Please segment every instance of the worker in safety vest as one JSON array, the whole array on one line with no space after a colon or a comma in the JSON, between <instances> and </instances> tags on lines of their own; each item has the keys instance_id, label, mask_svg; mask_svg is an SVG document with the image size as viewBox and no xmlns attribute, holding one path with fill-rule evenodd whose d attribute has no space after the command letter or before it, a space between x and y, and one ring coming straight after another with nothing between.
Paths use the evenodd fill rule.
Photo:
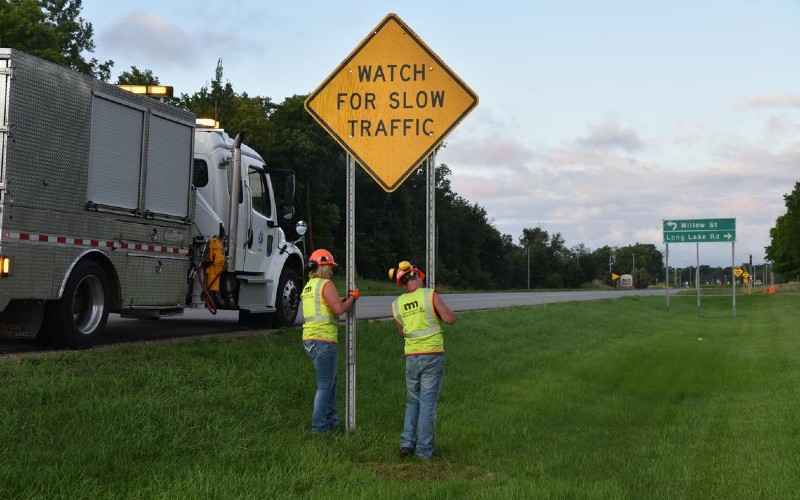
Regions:
<instances>
[{"instance_id":1,"label":"worker in safety vest","mask_svg":"<svg viewBox=\"0 0 800 500\"><path fill-rule=\"evenodd\" d=\"M301 295L304 320L302 338L305 351L314 364L317 380L317 388L314 399L312 418L312 432L323 433L338 429L340 422L335 396L337 381L338 350L337 346L338 326L338 316L350 309L359 297L358 288L348 292L347 298L340 298L335 286L330 279L333 274L333 267L337 266L331 253L324 249L318 249L311 254L306 265L309 279L305 286Z\"/></svg>"},{"instance_id":2,"label":"worker in safety vest","mask_svg":"<svg viewBox=\"0 0 800 500\"><path fill-rule=\"evenodd\" d=\"M436 290L423 287L424 272L408 261L399 262L398 268L389 270L389 277L407 291L392 303L392 311L398 333L404 340L407 398L403 430L400 443L400 455L405 458L415 453L422 460L434 459L436 408L444 373L444 338L441 323L454 324L456 320L455 314L444 302Z\"/></svg>"}]
</instances>

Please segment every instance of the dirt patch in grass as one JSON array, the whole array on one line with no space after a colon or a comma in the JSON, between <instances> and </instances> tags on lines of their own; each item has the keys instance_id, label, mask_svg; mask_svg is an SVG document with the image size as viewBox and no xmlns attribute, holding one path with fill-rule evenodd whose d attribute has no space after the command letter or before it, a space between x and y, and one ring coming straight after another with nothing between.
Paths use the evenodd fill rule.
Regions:
<instances>
[{"instance_id":1,"label":"dirt patch in grass","mask_svg":"<svg viewBox=\"0 0 800 500\"><path fill-rule=\"evenodd\" d=\"M484 480L492 478L492 474L473 466L451 463L444 461L428 462L414 461L416 462L390 464L386 463L364 463L364 467L371 470L377 475L388 479L411 480L442 480L455 479Z\"/></svg>"}]
</instances>

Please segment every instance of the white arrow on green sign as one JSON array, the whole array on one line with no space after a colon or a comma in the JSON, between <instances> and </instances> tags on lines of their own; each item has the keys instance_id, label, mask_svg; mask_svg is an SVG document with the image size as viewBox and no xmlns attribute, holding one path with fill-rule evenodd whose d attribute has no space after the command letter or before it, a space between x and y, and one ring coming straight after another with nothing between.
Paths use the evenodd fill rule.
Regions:
<instances>
[{"instance_id":1,"label":"white arrow on green sign","mask_svg":"<svg viewBox=\"0 0 800 500\"><path fill-rule=\"evenodd\" d=\"M669 219L663 220L663 233L664 243L705 243L714 242L731 243L736 241L736 218L724 218L722 219L695 219L687 220Z\"/></svg>"}]
</instances>

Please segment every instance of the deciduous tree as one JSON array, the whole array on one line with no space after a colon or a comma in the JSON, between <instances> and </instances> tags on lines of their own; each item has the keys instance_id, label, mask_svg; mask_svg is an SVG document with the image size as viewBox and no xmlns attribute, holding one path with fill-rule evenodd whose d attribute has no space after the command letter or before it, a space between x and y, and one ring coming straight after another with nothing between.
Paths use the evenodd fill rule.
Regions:
<instances>
[{"instance_id":1,"label":"deciduous tree","mask_svg":"<svg viewBox=\"0 0 800 500\"><path fill-rule=\"evenodd\" d=\"M0 46L16 49L106 81L110 78L110 72L114 61L99 62L96 58L85 59L84 53L94 53L93 29L92 24L81 18L82 0L1 0L0 5Z\"/></svg>"},{"instance_id":2,"label":"deciduous tree","mask_svg":"<svg viewBox=\"0 0 800 500\"><path fill-rule=\"evenodd\" d=\"M154 75L151 69L140 70L135 66L131 66L130 70L124 71L118 76L117 85L160 85L159 78Z\"/></svg>"},{"instance_id":3,"label":"deciduous tree","mask_svg":"<svg viewBox=\"0 0 800 500\"><path fill-rule=\"evenodd\" d=\"M766 258L772 262L775 271L787 277L792 277L800 275L800 182L796 182L792 193L783 196L787 210L785 214L778 217L774 226L770 231L770 245L766 247Z\"/></svg>"}]
</instances>

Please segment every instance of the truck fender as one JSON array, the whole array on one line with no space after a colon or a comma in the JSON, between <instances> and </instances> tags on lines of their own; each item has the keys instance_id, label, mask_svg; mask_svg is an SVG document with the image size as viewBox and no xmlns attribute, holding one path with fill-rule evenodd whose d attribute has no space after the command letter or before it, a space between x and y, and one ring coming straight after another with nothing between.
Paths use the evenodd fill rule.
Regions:
<instances>
[{"instance_id":1,"label":"truck fender","mask_svg":"<svg viewBox=\"0 0 800 500\"><path fill-rule=\"evenodd\" d=\"M117 302L121 292L119 282L119 277L116 268L109 258L104 252L94 249L88 249L76 255L66 269L62 278L58 293L58 299L62 298L69 278L77 264L85 259L91 259L97 261L103 268L109 280L109 292L112 304Z\"/></svg>"}]
</instances>

